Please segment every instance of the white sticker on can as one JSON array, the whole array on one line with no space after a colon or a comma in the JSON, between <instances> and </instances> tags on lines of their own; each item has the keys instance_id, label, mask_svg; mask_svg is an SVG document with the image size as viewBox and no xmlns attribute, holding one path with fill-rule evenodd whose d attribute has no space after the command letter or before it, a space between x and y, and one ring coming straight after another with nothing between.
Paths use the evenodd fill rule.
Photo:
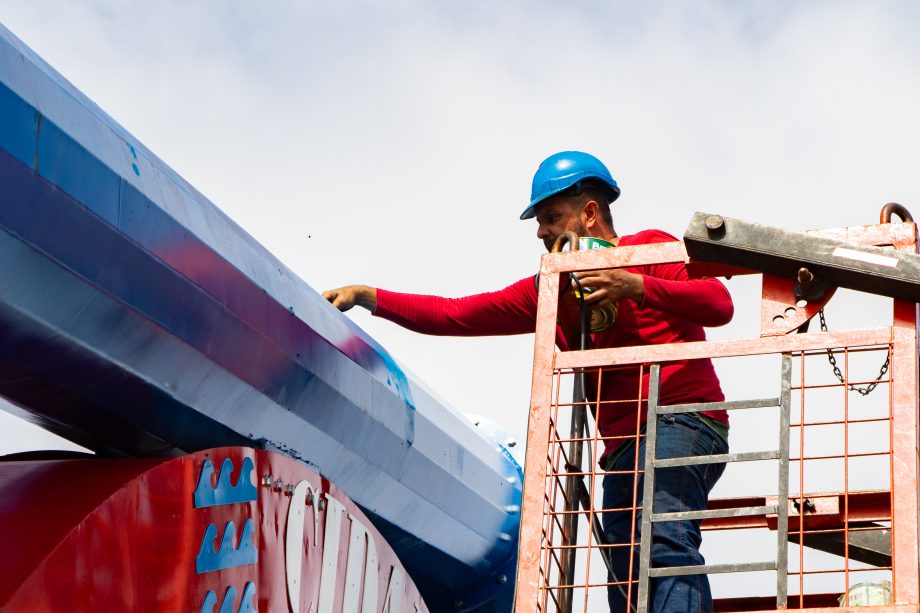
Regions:
<instances>
[{"instance_id":1,"label":"white sticker on can","mask_svg":"<svg viewBox=\"0 0 920 613\"><path fill-rule=\"evenodd\" d=\"M832 254L834 256L889 267L895 268L899 261L897 258L859 251L854 250L842 247L836 247Z\"/></svg>"}]
</instances>

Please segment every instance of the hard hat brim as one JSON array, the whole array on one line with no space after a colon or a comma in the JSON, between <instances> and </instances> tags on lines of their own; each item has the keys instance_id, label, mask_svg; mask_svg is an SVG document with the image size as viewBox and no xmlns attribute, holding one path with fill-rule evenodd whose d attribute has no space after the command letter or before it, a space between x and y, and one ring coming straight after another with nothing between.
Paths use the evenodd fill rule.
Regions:
<instances>
[{"instance_id":1,"label":"hard hat brim","mask_svg":"<svg viewBox=\"0 0 920 613\"><path fill-rule=\"evenodd\" d=\"M571 185L565 187L546 194L542 194L538 197L534 199L522 213L518 219L522 220L530 219L536 217L535 208L543 202L553 196L571 187ZM609 204L611 204L618 199L620 192L618 186L612 186L605 183L606 187L610 190L611 196Z\"/></svg>"}]
</instances>

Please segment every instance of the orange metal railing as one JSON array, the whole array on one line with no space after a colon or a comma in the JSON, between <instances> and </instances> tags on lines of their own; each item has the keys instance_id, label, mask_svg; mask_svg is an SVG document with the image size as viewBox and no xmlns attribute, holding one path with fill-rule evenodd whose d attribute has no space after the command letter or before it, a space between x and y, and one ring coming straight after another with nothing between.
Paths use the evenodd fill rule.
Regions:
<instances>
[{"instance_id":1,"label":"orange metal railing","mask_svg":"<svg viewBox=\"0 0 920 613\"><path fill-rule=\"evenodd\" d=\"M540 270L538 315L515 612L606 611L610 585L634 599L643 580L635 561L625 577L611 578L604 555L610 550L640 547L643 492L636 486L618 508L602 508L601 483L608 474L596 462L608 440L593 426L599 412L623 410L625 404L646 412L647 401L637 389L633 399L615 402L569 400L569 392L577 373L588 373L597 400L603 379L617 369L638 368L644 373L661 363L698 358L712 358L720 371L732 372L732 361L760 360L742 375L778 387L782 368L788 369L788 450L771 459L728 465L749 490L738 496L711 498L702 522L716 611L812 610L839 606L838 599L856 584L890 582L893 604L868 610L917 612L920 599L918 568L918 378L916 305L893 300L891 325L844 331L800 331L801 326L824 304L803 304L792 292L793 281L764 276L760 338L560 352L555 347L561 273L651 264L689 261L682 242L546 255ZM912 222L830 230L825 234L861 243L915 250L917 229ZM730 438L733 453L754 459L745 449L734 449L735 441L767 440L775 447L778 421L762 415L734 420ZM606 513L628 513L633 529L627 542L607 543L596 527ZM576 410L589 414L587 430L573 433L570 423ZM635 453L630 474L641 475L647 468ZM635 431L622 439L639 441L645 435L637 418ZM875 384L872 394L862 395L853 387ZM828 350L839 370L839 380L828 363ZM767 411L765 402L747 412ZM786 491L783 487L783 461L786 465ZM889 365L878 374L879 363Z\"/></svg>"}]
</instances>

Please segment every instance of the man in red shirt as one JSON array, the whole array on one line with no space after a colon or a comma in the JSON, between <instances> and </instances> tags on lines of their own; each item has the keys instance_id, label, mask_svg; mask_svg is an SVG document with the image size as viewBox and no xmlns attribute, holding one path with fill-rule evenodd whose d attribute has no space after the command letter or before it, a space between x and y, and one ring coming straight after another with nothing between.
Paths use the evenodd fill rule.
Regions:
<instances>
[{"instance_id":1,"label":"man in red shirt","mask_svg":"<svg viewBox=\"0 0 920 613\"><path fill-rule=\"evenodd\" d=\"M724 325L733 315L731 296L717 279L690 279L683 264L664 264L579 273L579 283L594 290L584 301L596 309L615 303L618 312L612 328L590 334L590 346L597 348L705 340L704 327ZM458 298L404 294L366 286L349 286L325 292L324 297L343 312L356 304L414 331L439 335L474 336L531 333L535 330L538 291L531 276L498 291ZM619 237L614 228L609 206L621 193L616 182L599 159L586 153L567 151L552 155L541 164L534 177L530 202L520 219L537 218L537 236L549 250L563 231L603 239L618 247L678 240L662 231L650 230ZM634 490L636 393L641 387L643 398L647 398L649 380L636 368L605 373L595 416L601 436L607 437L600 465L608 473L604 479L603 509L623 509L633 507L633 491L642 492L642 477ZM727 453L728 418L723 410L709 413L666 415L659 418L657 446L659 458ZM705 510L708 494L724 470L724 463L656 470L655 512ZM665 405L725 400L710 359L699 359L661 365L660 403ZM704 564L699 548L701 537L699 520L655 523L652 553L652 566L680 566ZM652 611L685 613L712 610L712 598L705 574L652 579L651 587ZM639 517L633 527L631 511L603 513L604 532L609 543L628 543L634 527L638 543ZM623 582L629 574L630 558L628 548L610 548L616 577ZM619 585L607 588L611 611L627 611L625 592ZM557 345L565 351L570 345L561 328L557 328ZM644 465L644 437L638 448L639 467ZM638 568L638 558L633 558L633 579ZM631 608L635 606L636 592L633 588Z\"/></svg>"}]
</instances>

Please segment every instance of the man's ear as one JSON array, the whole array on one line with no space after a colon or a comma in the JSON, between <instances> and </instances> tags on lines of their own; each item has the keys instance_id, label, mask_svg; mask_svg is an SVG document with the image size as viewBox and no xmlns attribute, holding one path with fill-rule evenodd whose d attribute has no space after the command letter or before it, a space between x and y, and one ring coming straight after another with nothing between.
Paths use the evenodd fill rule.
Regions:
<instances>
[{"instance_id":1,"label":"man's ear","mask_svg":"<svg viewBox=\"0 0 920 613\"><path fill-rule=\"evenodd\" d=\"M581 220L584 227L588 230L593 229L600 221L600 212L598 203L594 200L590 200L581 208Z\"/></svg>"}]
</instances>

